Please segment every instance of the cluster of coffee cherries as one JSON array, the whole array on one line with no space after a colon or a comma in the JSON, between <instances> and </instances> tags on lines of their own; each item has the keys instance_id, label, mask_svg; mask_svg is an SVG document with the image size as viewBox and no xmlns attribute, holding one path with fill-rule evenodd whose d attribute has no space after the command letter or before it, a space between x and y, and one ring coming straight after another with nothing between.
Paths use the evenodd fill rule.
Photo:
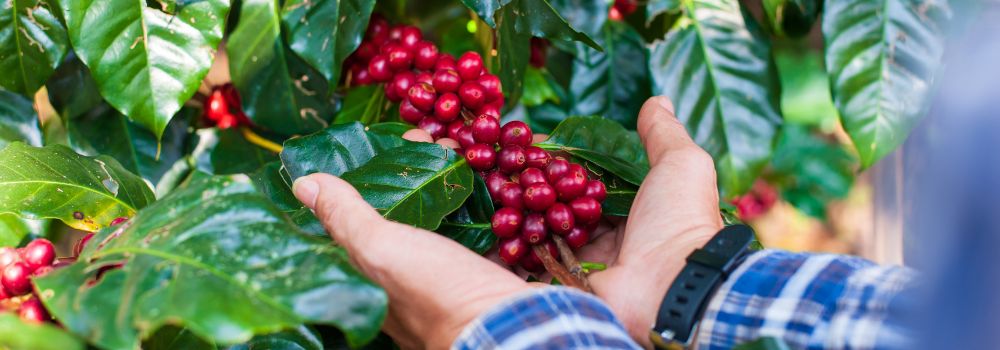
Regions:
<instances>
[{"instance_id":1,"label":"cluster of coffee cherries","mask_svg":"<svg viewBox=\"0 0 1000 350\"><path fill-rule=\"evenodd\" d=\"M615 0L613 6L609 10L609 19L617 21L622 21L624 17L632 14L637 10L639 5L637 0Z\"/></svg>"},{"instance_id":2,"label":"cluster of coffee cherries","mask_svg":"<svg viewBox=\"0 0 1000 350\"><path fill-rule=\"evenodd\" d=\"M32 277L43 275L53 270L57 262L54 244L45 239L35 239L23 248L0 248L0 304L0 311L5 304L17 305L16 310L22 320L34 323L42 323L50 320L50 316L35 293L31 281Z\"/></svg>"},{"instance_id":3,"label":"cluster of coffee cherries","mask_svg":"<svg viewBox=\"0 0 1000 350\"><path fill-rule=\"evenodd\" d=\"M250 124L249 120L243 111L238 93L232 84L228 83L213 88L211 93L205 101L205 105L203 109L203 120L208 124L221 129L226 129Z\"/></svg>"}]
</instances>

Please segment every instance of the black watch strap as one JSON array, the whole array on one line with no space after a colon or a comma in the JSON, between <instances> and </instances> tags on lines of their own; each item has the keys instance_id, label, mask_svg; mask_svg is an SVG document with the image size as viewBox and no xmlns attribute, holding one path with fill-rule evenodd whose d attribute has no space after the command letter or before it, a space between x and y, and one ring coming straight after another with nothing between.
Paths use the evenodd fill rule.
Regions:
<instances>
[{"instance_id":1,"label":"black watch strap","mask_svg":"<svg viewBox=\"0 0 1000 350\"><path fill-rule=\"evenodd\" d=\"M682 348L690 345L693 331L714 291L752 250L755 237L752 229L745 225L734 225L726 227L714 236L703 248L695 250L687 258L687 263L669 289L661 303L655 324L650 334L651 341L658 346L666 348Z\"/></svg>"}]
</instances>

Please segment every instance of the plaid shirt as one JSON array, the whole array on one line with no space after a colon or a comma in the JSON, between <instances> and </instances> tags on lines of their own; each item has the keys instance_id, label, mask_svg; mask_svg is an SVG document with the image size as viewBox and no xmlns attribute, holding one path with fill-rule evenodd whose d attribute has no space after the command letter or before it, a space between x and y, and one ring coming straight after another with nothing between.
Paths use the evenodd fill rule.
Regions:
<instances>
[{"instance_id":1,"label":"plaid shirt","mask_svg":"<svg viewBox=\"0 0 1000 350\"><path fill-rule=\"evenodd\" d=\"M727 349L763 337L779 338L793 348L828 349L890 349L909 348L911 336L899 313L910 308L914 300L912 284L914 275L912 271L902 267L879 266L860 258L836 255L800 254L769 250L752 254L717 291L707 306L698 331L698 349ZM453 349L639 349L605 303L592 296L563 286L536 290L518 296L480 317L467 327L453 345Z\"/></svg>"}]
</instances>

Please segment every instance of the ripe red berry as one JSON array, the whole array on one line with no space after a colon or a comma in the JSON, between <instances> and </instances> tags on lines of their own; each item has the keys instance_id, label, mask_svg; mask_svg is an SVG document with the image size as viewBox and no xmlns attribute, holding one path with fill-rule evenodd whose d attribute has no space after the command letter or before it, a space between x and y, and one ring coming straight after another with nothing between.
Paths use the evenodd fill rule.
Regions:
<instances>
[{"instance_id":1,"label":"ripe red berry","mask_svg":"<svg viewBox=\"0 0 1000 350\"><path fill-rule=\"evenodd\" d=\"M409 71L403 71L395 74L390 84L393 90L394 94L398 98L400 98L408 95L409 90L416 82L416 75Z\"/></svg>"},{"instance_id":2,"label":"ripe red berry","mask_svg":"<svg viewBox=\"0 0 1000 350\"><path fill-rule=\"evenodd\" d=\"M409 100L403 100L399 106L399 110L400 118L408 123L416 125L426 116L426 113L418 109L411 104Z\"/></svg>"},{"instance_id":3,"label":"ripe red berry","mask_svg":"<svg viewBox=\"0 0 1000 350\"><path fill-rule=\"evenodd\" d=\"M474 138L478 143L492 144L496 144L499 139L501 128L498 120L489 116L480 116L475 119L471 125L471 130Z\"/></svg>"},{"instance_id":4,"label":"ripe red berry","mask_svg":"<svg viewBox=\"0 0 1000 350\"><path fill-rule=\"evenodd\" d=\"M515 265L525 256L529 253L530 247L519 237L514 237L510 239L501 241L499 245L499 256L504 263L511 266Z\"/></svg>"},{"instance_id":5,"label":"ripe red berry","mask_svg":"<svg viewBox=\"0 0 1000 350\"><path fill-rule=\"evenodd\" d=\"M459 119L450 122L447 126L447 137L457 141L458 139L458 133L461 128L465 126L464 121L465 120Z\"/></svg>"},{"instance_id":6,"label":"ripe red berry","mask_svg":"<svg viewBox=\"0 0 1000 350\"><path fill-rule=\"evenodd\" d=\"M543 242L548 236L545 219L541 214L535 213L527 215L524 219L524 221L520 236L527 244L538 244Z\"/></svg>"},{"instance_id":7,"label":"ripe red berry","mask_svg":"<svg viewBox=\"0 0 1000 350\"><path fill-rule=\"evenodd\" d=\"M525 166L526 159L523 150L520 146L512 145L501 149L499 153L497 162L499 169L503 172L508 174L519 173ZM486 118L492 119L490 116Z\"/></svg>"},{"instance_id":8,"label":"ripe red berry","mask_svg":"<svg viewBox=\"0 0 1000 350\"><path fill-rule=\"evenodd\" d=\"M221 89L212 92L209 98L206 110L205 109L206 117L216 122L222 116L230 113L229 109L222 92Z\"/></svg>"},{"instance_id":9,"label":"ripe red berry","mask_svg":"<svg viewBox=\"0 0 1000 350\"><path fill-rule=\"evenodd\" d=\"M589 197L580 197L570 202L569 206L578 222L584 224L591 224L597 222L600 218L602 214L602 208L600 202L593 198Z\"/></svg>"},{"instance_id":10,"label":"ripe red berry","mask_svg":"<svg viewBox=\"0 0 1000 350\"><path fill-rule=\"evenodd\" d=\"M405 26L406 25L395 25L397 26L392 26L389 31L389 40L397 41L401 39L402 35L402 31Z\"/></svg>"},{"instance_id":11,"label":"ripe red berry","mask_svg":"<svg viewBox=\"0 0 1000 350\"><path fill-rule=\"evenodd\" d=\"M499 202L501 206L515 209L519 209L523 208L523 190L519 184L511 182L506 182L501 187L499 194Z\"/></svg>"},{"instance_id":12,"label":"ripe red berry","mask_svg":"<svg viewBox=\"0 0 1000 350\"><path fill-rule=\"evenodd\" d=\"M519 176L519 182L522 187L526 187L533 184L540 183L546 183L544 172L538 168L534 168L528 167L521 172Z\"/></svg>"},{"instance_id":13,"label":"ripe red berry","mask_svg":"<svg viewBox=\"0 0 1000 350\"><path fill-rule=\"evenodd\" d=\"M31 291L30 277L31 271L27 264L20 262L14 262L6 267L2 272L0 279L5 289L13 296L18 296L26 294Z\"/></svg>"},{"instance_id":14,"label":"ripe red berry","mask_svg":"<svg viewBox=\"0 0 1000 350\"><path fill-rule=\"evenodd\" d=\"M551 160L550 154L545 150L535 146L529 146L524 148L525 155L526 161L526 166L533 168L545 169L548 165Z\"/></svg>"},{"instance_id":15,"label":"ripe red berry","mask_svg":"<svg viewBox=\"0 0 1000 350\"><path fill-rule=\"evenodd\" d=\"M424 83L429 84L433 87L433 76L431 73L427 72L421 72L416 74L416 82L419 83Z\"/></svg>"},{"instance_id":16,"label":"ripe red berry","mask_svg":"<svg viewBox=\"0 0 1000 350\"><path fill-rule=\"evenodd\" d=\"M483 171L491 169L495 166L496 160L496 153L492 145L477 143L470 146L465 149L465 156L468 163L474 170Z\"/></svg>"},{"instance_id":17,"label":"ripe red berry","mask_svg":"<svg viewBox=\"0 0 1000 350\"><path fill-rule=\"evenodd\" d=\"M484 106L486 102L485 90L478 82L472 81L466 81L458 88L458 94L464 106L474 110Z\"/></svg>"},{"instance_id":18,"label":"ripe red berry","mask_svg":"<svg viewBox=\"0 0 1000 350\"><path fill-rule=\"evenodd\" d=\"M461 109L461 105L458 96L452 93L444 93L437 98L434 109L435 115L439 121L450 122L459 116Z\"/></svg>"},{"instance_id":19,"label":"ripe red berry","mask_svg":"<svg viewBox=\"0 0 1000 350\"><path fill-rule=\"evenodd\" d=\"M523 197L524 206L531 210L538 211L543 211L547 209L555 203L557 196L554 189L548 183L537 183L526 186L524 190Z\"/></svg>"},{"instance_id":20,"label":"ripe red berry","mask_svg":"<svg viewBox=\"0 0 1000 350\"><path fill-rule=\"evenodd\" d=\"M387 57L387 61L390 68L395 71L402 71L410 69L413 61L413 54L406 48L399 46L394 46L386 53Z\"/></svg>"},{"instance_id":21,"label":"ripe red berry","mask_svg":"<svg viewBox=\"0 0 1000 350\"><path fill-rule=\"evenodd\" d=\"M532 141L532 133L529 127L524 122L518 121L511 121L504 125L501 131L500 142L501 146L514 145L518 145L524 147L530 146Z\"/></svg>"},{"instance_id":22,"label":"ripe red berry","mask_svg":"<svg viewBox=\"0 0 1000 350\"><path fill-rule=\"evenodd\" d=\"M493 101L502 96L503 95L501 82L499 78L495 75L489 74L484 74L478 78L478 82L484 89L485 97L487 102Z\"/></svg>"},{"instance_id":23,"label":"ripe red berry","mask_svg":"<svg viewBox=\"0 0 1000 350\"><path fill-rule=\"evenodd\" d=\"M12 295L8 292L6 290L3 286L4 285L0 284L0 302L1 302L8 299L12 297ZM2 308L0 308L0 312L2 312Z\"/></svg>"},{"instance_id":24,"label":"ripe red berry","mask_svg":"<svg viewBox=\"0 0 1000 350\"><path fill-rule=\"evenodd\" d=\"M550 161L548 166L546 168L546 174L548 181L554 183L560 179L568 174L570 170L570 163L565 159L560 157L556 157Z\"/></svg>"},{"instance_id":25,"label":"ripe red berry","mask_svg":"<svg viewBox=\"0 0 1000 350\"><path fill-rule=\"evenodd\" d=\"M519 265L528 272L537 273L544 271L544 266L541 260L533 250L529 248L530 252L525 255L519 262Z\"/></svg>"},{"instance_id":26,"label":"ripe red berry","mask_svg":"<svg viewBox=\"0 0 1000 350\"><path fill-rule=\"evenodd\" d=\"M374 78L370 74L366 66L359 66L360 68L352 73L352 83L361 86L370 85L376 82Z\"/></svg>"},{"instance_id":27,"label":"ripe red berry","mask_svg":"<svg viewBox=\"0 0 1000 350\"><path fill-rule=\"evenodd\" d=\"M499 120L501 115L501 108L495 104L491 103L488 103L479 108L475 110L475 115L489 115Z\"/></svg>"},{"instance_id":28,"label":"ripe red berry","mask_svg":"<svg viewBox=\"0 0 1000 350\"><path fill-rule=\"evenodd\" d=\"M588 243L590 238L589 229L578 227L574 227L569 233L565 235L565 239L568 245L573 249L578 249L582 247Z\"/></svg>"},{"instance_id":29,"label":"ripe red berry","mask_svg":"<svg viewBox=\"0 0 1000 350\"><path fill-rule=\"evenodd\" d=\"M40 300L34 297L31 298L23 302L21 305L18 313L21 320L31 323L42 323L47 321L51 318L46 310Z\"/></svg>"},{"instance_id":30,"label":"ripe red berry","mask_svg":"<svg viewBox=\"0 0 1000 350\"><path fill-rule=\"evenodd\" d=\"M494 170L489 172L485 174L483 178L486 185L489 193L494 202L499 202L500 192L504 184L509 182L506 176L498 171Z\"/></svg>"},{"instance_id":31,"label":"ripe red berry","mask_svg":"<svg viewBox=\"0 0 1000 350\"><path fill-rule=\"evenodd\" d=\"M373 79L378 82L389 82L393 77L393 73L388 64L387 56L380 54L374 57L369 61L368 70Z\"/></svg>"},{"instance_id":32,"label":"ripe red berry","mask_svg":"<svg viewBox=\"0 0 1000 350\"><path fill-rule=\"evenodd\" d=\"M422 33L419 28L412 26L406 26L401 29L400 38L399 38L401 46L411 51L416 51L417 46L423 39Z\"/></svg>"},{"instance_id":33,"label":"ripe red berry","mask_svg":"<svg viewBox=\"0 0 1000 350\"><path fill-rule=\"evenodd\" d=\"M476 143L470 126L465 126L458 131L457 136L457 140L462 148L467 148Z\"/></svg>"},{"instance_id":34,"label":"ripe red berry","mask_svg":"<svg viewBox=\"0 0 1000 350\"><path fill-rule=\"evenodd\" d=\"M415 108L425 111L432 111L437 97L436 92L430 84L422 83L418 83L410 88L408 92L408 98Z\"/></svg>"},{"instance_id":35,"label":"ripe red berry","mask_svg":"<svg viewBox=\"0 0 1000 350\"><path fill-rule=\"evenodd\" d=\"M438 59L439 52L437 46L427 40L417 43L414 49L415 54L414 65L417 69L426 70L433 69Z\"/></svg>"},{"instance_id":36,"label":"ripe red berry","mask_svg":"<svg viewBox=\"0 0 1000 350\"><path fill-rule=\"evenodd\" d=\"M73 256L79 256L82 252L86 246L89 241L94 237L94 233L88 233L83 237L74 245L73 252Z\"/></svg>"},{"instance_id":37,"label":"ripe red berry","mask_svg":"<svg viewBox=\"0 0 1000 350\"><path fill-rule=\"evenodd\" d=\"M585 172L581 166L577 164L572 164L570 167L570 171L564 176L555 182L554 187L561 201L567 202L579 197L585 193L587 180Z\"/></svg>"},{"instance_id":38,"label":"ripe red berry","mask_svg":"<svg viewBox=\"0 0 1000 350\"><path fill-rule=\"evenodd\" d=\"M7 266L15 262L19 262L21 260L20 255L15 248L7 247L2 247L0 250L0 271Z\"/></svg>"},{"instance_id":39,"label":"ripe red berry","mask_svg":"<svg viewBox=\"0 0 1000 350\"><path fill-rule=\"evenodd\" d=\"M357 58L363 62L366 62L379 53L379 49L377 45L370 41L363 41L355 52L354 54Z\"/></svg>"},{"instance_id":40,"label":"ripe red berry","mask_svg":"<svg viewBox=\"0 0 1000 350\"><path fill-rule=\"evenodd\" d=\"M395 85L390 82L385 84L384 85L384 91L386 98L393 102L399 102L404 99L405 95L401 96L396 93Z\"/></svg>"},{"instance_id":41,"label":"ripe red berry","mask_svg":"<svg viewBox=\"0 0 1000 350\"><path fill-rule=\"evenodd\" d=\"M495 212L492 218L491 226L495 235L500 238L510 238L516 236L519 232L521 228L523 218L523 214L520 210L508 207L504 207Z\"/></svg>"},{"instance_id":42,"label":"ripe red berry","mask_svg":"<svg viewBox=\"0 0 1000 350\"><path fill-rule=\"evenodd\" d=\"M457 67L455 58L449 54L439 54L438 60L435 64L434 69L436 71L446 69L457 70Z\"/></svg>"},{"instance_id":43,"label":"ripe red berry","mask_svg":"<svg viewBox=\"0 0 1000 350\"><path fill-rule=\"evenodd\" d=\"M463 54L456 62L457 70L464 81L474 81L482 74L483 66L483 61L480 55L475 52L470 51Z\"/></svg>"},{"instance_id":44,"label":"ripe red berry","mask_svg":"<svg viewBox=\"0 0 1000 350\"><path fill-rule=\"evenodd\" d=\"M387 21L383 18L373 15L370 21L365 34L365 38L377 44L380 44L389 38L389 33L390 27Z\"/></svg>"},{"instance_id":45,"label":"ripe red berry","mask_svg":"<svg viewBox=\"0 0 1000 350\"><path fill-rule=\"evenodd\" d=\"M36 239L29 243L21 252L21 256L24 263L33 271L44 266L48 266L52 264L56 257L55 248L53 244L47 239Z\"/></svg>"},{"instance_id":46,"label":"ripe red berry","mask_svg":"<svg viewBox=\"0 0 1000 350\"><path fill-rule=\"evenodd\" d=\"M439 69L434 73L433 80L433 85L438 92L457 92L462 83L461 78L455 70L451 69Z\"/></svg>"},{"instance_id":47,"label":"ripe red berry","mask_svg":"<svg viewBox=\"0 0 1000 350\"><path fill-rule=\"evenodd\" d=\"M436 119L432 117L425 117L418 122L417 126L430 134L436 140L445 136L446 132L446 128L444 124Z\"/></svg>"},{"instance_id":48,"label":"ripe red berry","mask_svg":"<svg viewBox=\"0 0 1000 350\"><path fill-rule=\"evenodd\" d=\"M585 196L593 198L599 202L603 202L605 200L607 192L604 183L598 180L591 180L587 182L585 193Z\"/></svg>"},{"instance_id":49,"label":"ripe red berry","mask_svg":"<svg viewBox=\"0 0 1000 350\"><path fill-rule=\"evenodd\" d=\"M575 225L575 219L572 211L569 206L562 203L555 203L547 209L545 213L545 218L549 228L555 233L560 235L564 235L570 232Z\"/></svg>"}]
</instances>

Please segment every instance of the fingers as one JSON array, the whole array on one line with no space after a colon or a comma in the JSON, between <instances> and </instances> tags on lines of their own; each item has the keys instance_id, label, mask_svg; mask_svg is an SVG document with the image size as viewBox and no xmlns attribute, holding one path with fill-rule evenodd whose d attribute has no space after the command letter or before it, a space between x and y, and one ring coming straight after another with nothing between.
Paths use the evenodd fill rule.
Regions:
<instances>
[{"instance_id":1,"label":"fingers","mask_svg":"<svg viewBox=\"0 0 1000 350\"><path fill-rule=\"evenodd\" d=\"M365 232L373 232L378 226L388 223L361 196L350 184L338 178L328 174L317 173L297 179L293 185L293 191L298 199L306 206L313 210L316 215L333 238L350 252L354 250L360 241L365 238Z\"/></svg>"},{"instance_id":2,"label":"fingers","mask_svg":"<svg viewBox=\"0 0 1000 350\"><path fill-rule=\"evenodd\" d=\"M640 137L645 146L651 165L655 165L672 151L687 150L697 151L701 148L692 140L683 124L675 117L673 104L667 97L659 96L646 100L639 113L637 129Z\"/></svg>"},{"instance_id":3,"label":"fingers","mask_svg":"<svg viewBox=\"0 0 1000 350\"><path fill-rule=\"evenodd\" d=\"M403 138L410 141L419 142L425 142L430 143L434 142L433 137L426 131L422 129L416 128L407 131L402 135L402 139Z\"/></svg>"}]
</instances>

